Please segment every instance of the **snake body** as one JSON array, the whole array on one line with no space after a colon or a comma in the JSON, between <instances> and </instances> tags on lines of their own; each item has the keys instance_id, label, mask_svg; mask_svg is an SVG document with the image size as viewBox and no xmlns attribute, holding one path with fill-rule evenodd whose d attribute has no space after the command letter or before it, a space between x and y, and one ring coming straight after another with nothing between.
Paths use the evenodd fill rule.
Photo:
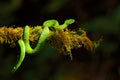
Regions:
<instances>
[{"instance_id":1,"label":"snake body","mask_svg":"<svg viewBox=\"0 0 120 80\"><path fill-rule=\"evenodd\" d=\"M51 32L50 28L52 27L56 30L64 29L65 28L69 25L73 23L74 23L75 20L73 19L69 19L65 21L64 24L60 25L59 24L57 20L48 20L43 23L43 30L40 36L37 44L35 48L33 49L31 48L29 40L29 26L25 26L23 39L18 40L18 43L20 47L20 56L19 60L15 66L13 68L12 72L14 72L19 68L23 61L25 57L25 53L30 54L34 54L40 50L45 43L46 39L50 36L49 35Z\"/></svg>"}]
</instances>

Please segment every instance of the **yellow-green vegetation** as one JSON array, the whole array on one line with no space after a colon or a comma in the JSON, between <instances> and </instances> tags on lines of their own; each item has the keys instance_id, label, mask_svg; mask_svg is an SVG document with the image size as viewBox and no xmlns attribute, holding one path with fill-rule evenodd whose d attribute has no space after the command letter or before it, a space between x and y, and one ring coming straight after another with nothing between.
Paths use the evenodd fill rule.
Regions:
<instances>
[{"instance_id":1,"label":"yellow-green vegetation","mask_svg":"<svg viewBox=\"0 0 120 80\"><path fill-rule=\"evenodd\" d=\"M67 28L64 29L55 31L54 31L52 35L51 34L47 40L48 43L61 52L67 54L72 51L71 50L71 49L84 47L85 48L89 51L93 51L93 47L94 47L93 43L87 36L86 32L84 30L80 29L77 31L71 31ZM4 44L10 44L11 47L14 47L16 45L16 41L23 38L23 32L24 30L23 29L25 28L19 27L16 28L10 27L7 28L6 26L2 27L0 29L0 44L6 43ZM38 43L36 42L38 41L40 34L41 36L42 28L41 26L33 26L35 27L30 27L30 34L29 38L30 42L34 43ZM76 33L81 32L83 33L80 35ZM85 46L82 46L83 45Z\"/></svg>"},{"instance_id":2,"label":"yellow-green vegetation","mask_svg":"<svg viewBox=\"0 0 120 80\"><path fill-rule=\"evenodd\" d=\"M10 44L11 47L14 47L16 45L16 41L20 40L18 39L23 39L23 34L24 28L20 27L15 28L11 26L12 27L2 26L4 27L0 27L0 44L1 44L5 43L5 44L8 43L6 44ZM40 26L36 26L34 27L30 27L30 35L29 39L31 42L36 43L42 31L42 27Z\"/></svg>"},{"instance_id":3,"label":"yellow-green vegetation","mask_svg":"<svg viewBox=\"0 0 120 80\"><path fill-rule=\"evenodd\" d=\"M3 43L8 44L6 43L10 44L11 47L15 47L16 42L18 41L18 43L21 49L20 58L15 67L14 65L13 72L15 72L17 70L23 61L25 57L25 53L32 54L34 54L40 50L41 48L46 42L59 51L59 52L64 54L65 55L69 55L72 61L72 55L71 50L74 49L78 49L82 47L83 47L87 50L91 52L93 51L96 45L96 43L90 40L87 36L86 32L84 30L80 29L77 31L72 31L67 28L70 24L74 23L75 20L73 19L69 19L65 21L64 24L60 25L59 24L57 21L58 20L48 20L43 23L43 26L33 26L35 27L25 26L25 28L21 27L14 28L12 27L7 27L5 26L0 28L0 43L3 44ZM36 46L33 50L30 44L30 42L37 45ZM79 34L80 33L82 34Z\"/></svg>"},{"instance_id":4,"label":"yellow-green vegetation","mask_svg":"<svg viewBox=\"0 0 120 80\"><path fill-rule=\"evenodd\" d=\"M71 60L72 59L72 55L71 50L75 48L79 48L83 47L87 49L87 50L91 52L92 51L93 51L94 46L92 41L88 38L85 31L81 29L80 29L77 31L71 31L66 28L66 29L59 30L54 32L54 34L48 38L48 43L50 44L55 48L61 53L65 54L66 55L70 55ZM80 35L76 33L80 32L83 34Z\"/></svg>"}]
</instances>

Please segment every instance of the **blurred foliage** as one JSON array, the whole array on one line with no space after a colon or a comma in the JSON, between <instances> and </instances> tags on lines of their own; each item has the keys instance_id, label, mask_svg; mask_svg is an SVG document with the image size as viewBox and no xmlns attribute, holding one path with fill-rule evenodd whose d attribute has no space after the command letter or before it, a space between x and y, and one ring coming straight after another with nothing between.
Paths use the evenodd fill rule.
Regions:
<instances>
[{"instance_id":1,"label":"blurred foliage","mask_svg":"<svg viewBox=\"0 0 120 80\"><path fill-rule=\"evenodd\" d=\"M93 35L96 34L98 35L93 36L94 38L101 35L102 37L103 35L103 41L101 45L103 47L101 48L103 52L105 50L106 55L107 53L110 54L110 53L114 54L115 50L116 52L119 47L119 43L120 37L119 38L120 34L119 35L120 31L120 7L118 7L118 8L114 10L114 12L107 16L104 16L98 17L90 21L81 27L87 29L89 33L90 31Z\"/></svg>"},{"instance_id":2,"label":"blurred foliage","mask_svg":"<svg viewBox=\"0 0 120 80\"><path fill-rule=\"evenodd\" d=\"M76 49L72 51L73 53L73 59L71 62L68 58L68 56L59 55L59 53L55 50L49 46L45 45L47 46L40 52L40 54L30 56L30 55L26 56L26 60L23 63L19 71L14 74L9 73L13 66L16 61L15 61L18 57L15 56L19 55L19 50L18 46L15 48L10 48L6 45L1 45L0 48L0 80L120 80L120 61L119 63L120 57L119 51L120 45L120 32L119 34L120 28L120 1L118 0L63 0L24 0L26 1L20 0L10 0L8 1L0 1L0 25L6 25L13 24L17 26L34 25L39 25L43 23L43 21L50 19L55 19L60 20L58 21L62 23L65 20L69 18L73 18L76 20L76 24L72 26L70 26L70 29L78 29L76 28L81 27L86 30L87 30L87 35L94 40L98 40L101 36L102 37L102 41L100 45L92 55L84 50L85 49L79 50ZM15 4L13 5L14 2Z\"/></svg>"},{"instance_id":3,"label":"blurred foliage","mask_svg":"<svg viewBox=\"0 0 120 80\"><path fill-rule=\"evenodd\" d=\"M119 27L120 25L120 7L118 7L113 13L107 16L101 16L94 19L90 21L83 26L81 27L88 29L93 32L97 32L105 34L109 34L120 35L118 34L120 29Z\"/></svg>"},{"instance_id":4,"label":"blurred foliage","mask_svg":"<svg viewBox=\"0 0 120 80\"><path fill-rule=\"evenodd\" d=\"M0 25L3 25L1 26L6 25L7 25L13 22L14 20L14 16L12 15L15 10L18 9L19 9L19 8L21 4L21 0L10 0L6 1L2 0L0 2Z\"/></svg>"},{"instance_id":5,"label":"blurred foliage","mask_svg":"<svg viewBox=\"0 0 120 80\"><path fill-rule=\"evenodd\" d=\"M68 0L50 0L50 1L45 8L45 9L48 13L52 13L56 12L62 8L66 3Z\"/></svg>"}]
</instances>

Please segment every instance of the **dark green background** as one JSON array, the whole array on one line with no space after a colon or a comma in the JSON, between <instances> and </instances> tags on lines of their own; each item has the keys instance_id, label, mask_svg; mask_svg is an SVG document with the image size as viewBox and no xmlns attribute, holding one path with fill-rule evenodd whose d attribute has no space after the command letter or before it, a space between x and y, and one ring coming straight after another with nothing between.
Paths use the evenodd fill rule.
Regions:
<instances>
[{"instance_id":1,"label":"dark green background","mask_svg":"<svg viewBox=\"0 0 120 80\"><path fill-rule=\"evenodd\" d=\"M98 48L92 53L90 53L83 48L79 49L76 49L72 50L73 56L73 60L71 61L69 57L69 56L62 55L57 52L59 51L57 51L47 44L46 45L42 50L42 51L35 55L26 55L26 57L24 61L18 70L15 74L12 74L11 71L13 67L19 58L19 54L20 54L18 45L14 48L10 48L8 44L1 44L0 47L0 80L120 80L120 52L119 54L120 46L120 1L118 0L1 0L0 3L0 26L13 26L15 27L20 26L24 27L26 25L34 26L37 25L42 25L43 22L50 19L54 19L58 20L61 24L67 19L73 18L77 21L74 24L69 26L69 29L74 30L80 28L86 30L88 35L90 39L94 40L98 40L101 36L103 40Z\"/></svg>"}]
</instances>

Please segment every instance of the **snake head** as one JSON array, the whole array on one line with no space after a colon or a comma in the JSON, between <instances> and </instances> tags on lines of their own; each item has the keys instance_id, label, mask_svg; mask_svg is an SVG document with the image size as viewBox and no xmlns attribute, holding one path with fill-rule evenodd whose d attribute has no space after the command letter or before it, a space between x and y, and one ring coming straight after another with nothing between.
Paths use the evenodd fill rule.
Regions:
<instances>
[{"instance_id":1,"label":"snake head","mask_svg":"<svg viewBox=\"0 0 120 80\"><path fill-rule=\"evenodd\" d=\"M73 19L67 19L69 20L65 20L64 24L68 25L67 26L75 22L75 20Z\"/></svg>"},{"instance_id":2,"label":"snake head","mask_svg":"<svg viewBox=\"0 0 120 80\"><path fill-rule=\"evenodd\" d=\"M60 25L58 26L60 27L56 27L56 30L64 29L69 25L75 22L75 20L73 19L67 19L69 20L65 20L64 24Z\"/></svg>"},{"instance_id":3,"label":"snake head","mask_svg":"<svg viewBox=\"0 0 120 80\"><path fill-rule=\"evenodd\" d=\"M48 20L44 22L43 25L44 27L48 27L59 26L59 24L57 20Z\"/></svg>"},{"instance_id":4,"label":"snake head","mask_svg":"<svg viewBox=\"0 0 120 80\"><path fill-rule=\"evenodd\" d=\"M44 28L45 27L49 27L49 29L54 28L56 30L64 29L65 28L69 25L75 22L75 20L73 19L67 19L69 20L65 20L64 24L60 25L59 24L57 20L48 20L43 23Z\"/></svg>"}]
</instances>

